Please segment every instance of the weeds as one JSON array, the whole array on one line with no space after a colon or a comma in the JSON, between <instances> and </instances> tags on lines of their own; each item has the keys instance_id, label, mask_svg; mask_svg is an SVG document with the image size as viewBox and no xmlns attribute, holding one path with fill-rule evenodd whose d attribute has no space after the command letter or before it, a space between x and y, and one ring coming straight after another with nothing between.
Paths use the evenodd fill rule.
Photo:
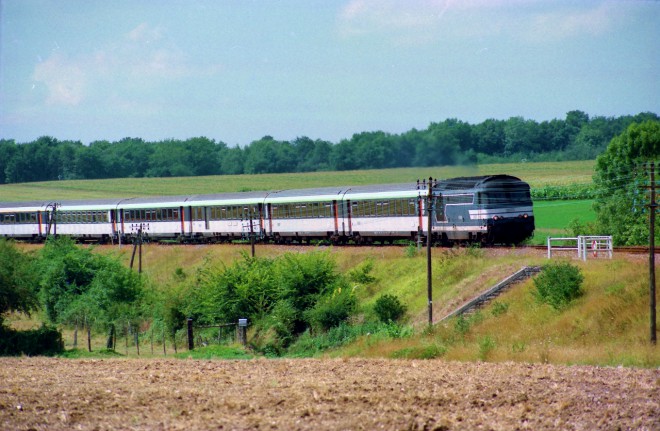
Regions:
<instances>
[{"instance_id":1,"label":"weeds","mask_svg":"<svg viewBox=\"0 0 660 431\"><path fill-rule=\"evenodd\" d=\"M496 317L504 314L508 311L509 307L509 304L505 302L495 301L494 301L492 305L491 312L494 317Z\"/></svg>"},{"instance_id":2,"label":"weeds","mask_svg":"<svg viewBox=\"0 0 660 431\"><path fill-rule=\"evenodd\" d=\"M478 342L479 348L479 359L482 361L487 361L490 354L496 347L496 343L494 339L489 335L480 338Z\"/></svg>"}]
</instances>

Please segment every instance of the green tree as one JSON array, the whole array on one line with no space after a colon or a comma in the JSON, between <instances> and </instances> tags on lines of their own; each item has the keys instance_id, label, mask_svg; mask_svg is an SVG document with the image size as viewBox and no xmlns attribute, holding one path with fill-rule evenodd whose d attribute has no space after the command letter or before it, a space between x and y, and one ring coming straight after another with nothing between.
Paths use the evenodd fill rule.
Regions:
<instances>
[{"instance_id":1,"label":"green tree","mask_svg":"<svg viewBox=\"0 0 660 431\"><path fill-rule=\"evenodd\" d=\"M69 324L86 321L105 326L121 321L132 320L137 317L142 291L142 284L139 276L124 266L114 257L94 253L90 250L78 247L70 239L61 237L55 240L49 240L41 251L41 255L39 271L40 297L48 318L52 323Z\"/></svg>"},{"instance_id":2,"label":"green tree","mask_svg":"<svg viewBox=\"0 0 660 431\"><path fill-rule=\"evenodd\" d=\"M642 186L649 179L642 168L644 162L660 160L660 121L650 120L642 123L633 123L620 135L612 139L605 152L598 157L594 181L599 193L595 206L598 224L603 234L611 234L615 243L621 245L643 244L648 242L649 231L648 226L648 215L642 211L645 195Z\"/></svg>"},{"instance_id":3,"label":"green tree","mask_svg":"<svg viewBox=\"0 0 660 431\"><path fill-rule=\"evenodd\" d=\"M0 326L2 325L3 319L3 315L8 312L15 311L23 312L28 314L38 308L38 300L35 287L36 283L35 273L33 269L33 259L29 256L19 251L13 243L0 237Z\"/></svg>"},{"instance_id":4,"label":"green tree","mask_svg":"<svg viewBox=\"0 0 660 431\"><path fill-rule=\"evenodd\" d=\"M17 146L14 140L0 139L0 185L11 181L7 179L7 169L11 161L15 155L17 151Z\"/></svg>"},{"instance_id":5,"label":"green tree","mask_svg":"<svg viewBox=\"0 0 660 431\"><path fill-rule=\"evenodd\" d=\"M239 175L244 173L245 153L243 149L237 146L222 150L220 154L220 161L221 173L227 175Z\"/></svg>"}]
</instances>

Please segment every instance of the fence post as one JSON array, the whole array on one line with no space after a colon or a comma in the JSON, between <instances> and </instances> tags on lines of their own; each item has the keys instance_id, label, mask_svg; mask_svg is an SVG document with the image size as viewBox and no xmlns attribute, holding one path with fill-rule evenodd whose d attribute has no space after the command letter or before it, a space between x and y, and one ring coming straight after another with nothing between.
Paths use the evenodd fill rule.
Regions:
<instances>
[{"instance_id":1,"label":"fence post","mask_svg":"<svg viewBox=\"0 0 660 431\"><path fill-rule=\"evenodd\" d=\"M193 319L188 317L187 322L187 331L188 343L188 347L189 351L194 349L193 328Z\"/></svg>"}]
</instances>

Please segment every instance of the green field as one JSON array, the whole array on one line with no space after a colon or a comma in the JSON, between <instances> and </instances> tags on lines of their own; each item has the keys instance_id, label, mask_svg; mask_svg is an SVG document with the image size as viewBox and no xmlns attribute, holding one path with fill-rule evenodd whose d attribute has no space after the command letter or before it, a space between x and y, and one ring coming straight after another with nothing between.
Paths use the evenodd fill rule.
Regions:
<instances>
[{"instance_id":1,"label":"green field","mask_svg":"<svg viewBox=\"0 0 660 431\"><path fill-rule=\"evenodd\" d=\"M466 167L456 166L353 171L280 174L238 175L195 177L157 178L132 178L93 180L73 180L0 185L0 201L62 200L71 199L120 198L148 196L199 194L246 191L273 190L320 187L414 182L418 179L431 177L438 178L448 178L462 176L497 174L507 174L516 176L526 181L534 188L549 185L588 184L592 181L594 161L494 164Z\"/></svg>"},{"instance_id":2,"label":"green field","mask_svg":"<svg viewBox=\"0 0 660 431\"><path fill-rule=\"evenodd\" d=\"M570 222L576 219L580 221L582 224L595 221L596 217L593 207L593 200L564 200L560 201L534 201L534 212L536 228L532 242L535 244L545 244L547 236L562 236L567 235L572 236L572 232L567 232L567 228Z\"/></svg>"}]
</instances>

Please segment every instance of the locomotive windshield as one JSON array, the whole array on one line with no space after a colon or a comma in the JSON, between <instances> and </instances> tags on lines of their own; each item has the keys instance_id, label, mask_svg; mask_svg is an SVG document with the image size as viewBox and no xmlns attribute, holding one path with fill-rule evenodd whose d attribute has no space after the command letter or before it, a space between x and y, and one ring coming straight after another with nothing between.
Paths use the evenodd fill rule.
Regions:
<instances>
[{"instance_id":1,"label":"locomotive windshield","mask_svg":"<svg viewBox=\"0 0 660 431\"><path fill-rule=\"evenodd\" d=\"M502 204L506 203L507 205L514 204L529 204L531 200L530 191L528 190L513 190L500 189L496 190L490 190L479 193L479 204Z\"/></svg>"}]
</instances>

